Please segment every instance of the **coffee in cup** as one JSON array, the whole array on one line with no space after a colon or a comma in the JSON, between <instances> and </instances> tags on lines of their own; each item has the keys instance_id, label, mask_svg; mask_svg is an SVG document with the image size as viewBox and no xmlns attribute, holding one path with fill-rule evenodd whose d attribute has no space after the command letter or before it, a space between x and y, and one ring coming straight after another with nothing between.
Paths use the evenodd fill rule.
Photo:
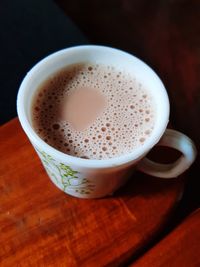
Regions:
<instances>
[{"instance_id":1,"label":"coffee in cup","mask_svg":"<svg viewBox=\"0 0 200 267\"><path fill-rule=\"evenodd\" d=\"M156 112L155 102L150 91L137 80L133 73L128 73L110 65L103 65L88 63L82 63L80 64L73 64L59 70L46 79L38 88L33 98L32 109L32 123L35 130L42 139L50 145L60 151L76 157L92 159L106 159L118 156L132 152L136 148L143 145L145 141L149 138L154 127Z\"/></svg>"}]
</instances>

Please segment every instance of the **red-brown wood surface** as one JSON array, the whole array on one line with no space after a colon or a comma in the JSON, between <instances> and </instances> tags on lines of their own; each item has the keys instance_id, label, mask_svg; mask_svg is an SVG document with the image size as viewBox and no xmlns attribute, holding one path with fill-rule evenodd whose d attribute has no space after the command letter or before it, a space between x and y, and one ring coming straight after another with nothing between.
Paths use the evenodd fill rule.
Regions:
<instances>
[{"instance_id":1,"label":"red-brown wood surface","mask_svg":"<svg viewBox=\"0 0 200 267\"><path fill-rule=\"evenodd\" d=\"M87 200L71 197L62 192L51 183L30 143L21 128L17 119L15 119L0 128L0 213L1 242L0 253L0 265L4 267L9 266L87 266L118 266L136 255L138 251L146 246L166 224L170 216L182 194L183 188L183 177L171 180L152 178L136 172L125 187L118 191L114 196L96 200Z\"/></svg>"},{"instance_id":2,"label":"red-brown wood surface","mask_svg":"<svg viewBox=\"0 0 200 267\"><path fill-rule=\"evenodd\" d=\"M129 267L151 267L149 266L158 267L168 266L173 267L196 267L200 266L200 230L199 232L200 226L200 209L199 209L191 215L174 230L165 238L154 247L151 249L137 261Z\"/></svg>"}]
</instances>

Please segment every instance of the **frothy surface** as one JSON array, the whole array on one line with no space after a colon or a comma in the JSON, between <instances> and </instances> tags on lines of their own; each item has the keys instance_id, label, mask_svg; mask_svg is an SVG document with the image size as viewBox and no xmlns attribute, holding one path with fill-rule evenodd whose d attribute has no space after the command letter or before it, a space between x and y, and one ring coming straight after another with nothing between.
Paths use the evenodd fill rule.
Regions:
<instances>
[{"instance_id":1,"label":"frothy surface","mask_svg":"<svg viewBox=\"0 0 200 267\"><path fill-rule=\"evenodd\" d=\"M59 71L45 81L38 89L34 97L32 105L32 123L34 128L41 138L50 145L63 152L78 157L93 159L106 159L129 153L139 146L143 145L146 139L150 136L154 126L155 120L155 105L151 94L136 80L132 74L123 73L110 66L85 64L80 64L72 65ZM95 108L91 99L82 106L80 105L84 90L86 95L92 91L91 95L97 96L103 101L99 108ZM85 113L85 121L80 117L85 110L83 107L87 103L88 109ZM75 117L71 118L68 113L71 104ZM93 104L93 113L90 109ZM70 98L74 101L72 105ZM87 97L83 100L87 102ZM73 107L77 102L77 107ZM75 98L76 94L79 97ZM76 108L78 113L76 115Z\"/></svg>"}]
</instances>

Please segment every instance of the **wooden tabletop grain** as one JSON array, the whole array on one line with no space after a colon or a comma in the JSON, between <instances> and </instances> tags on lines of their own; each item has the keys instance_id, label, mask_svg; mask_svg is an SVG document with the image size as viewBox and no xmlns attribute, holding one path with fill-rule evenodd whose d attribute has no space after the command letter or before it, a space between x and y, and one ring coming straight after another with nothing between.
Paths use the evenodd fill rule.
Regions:
<instances>
[{"instance_id":1,"label":"wooden tabletop grain","mask_svg":"<svg viewBox=\"0 0 200 267\"><path fill-rule=\"evenodd\" d=\"M15 119L0 128L0 148L0 191L0 217L1 237L0 260L1 266L73 266L117 266L128 261L131 257L136 255L142 249L164 228L182 195L184 183L183 177L176 179L169 180L154 178L135 172L127 185L111 197L95 200L87 200L75 198L67 195L55 187L47 176L35 152L21 128L18 119Z\"/></svg>"},{"instance_id":2,"label":"wooden tabletop grain","mask_svg":"<svg viewBox=\"0 0 200 267\"><path fill-rule=\"evenodd\" d=\"M160 242L155 246L151 249L137 261L129 266L132 267L151 267L149 266L158 267L163 267L167 266L174 267L196 267L200 266L200 230L199 232L200 226L200 209L199 209L189 216L175 229Z\"/></svg>"}]
</instances>

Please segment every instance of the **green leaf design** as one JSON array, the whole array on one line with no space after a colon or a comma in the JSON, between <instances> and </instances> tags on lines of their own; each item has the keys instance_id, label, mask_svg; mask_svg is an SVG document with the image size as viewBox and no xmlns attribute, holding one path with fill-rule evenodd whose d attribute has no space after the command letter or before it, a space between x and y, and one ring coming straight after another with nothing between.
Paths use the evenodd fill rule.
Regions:
<instances>
[{"instance_id":1,"label":"green leaf design","mask_svg":"<svg viewBox=\"0 0 200 267\"><path fill-rule=\"evenodd\" d=\"M54 182L66 192L67 191L72 190L77 193L87 195L93 192L94 190L95 185L90 181L86 178L78 178L77 174L79 173L78 171L74 170L69 166L65 164L61 163L57 164L55 160L49 155L45 152L38 149L36 149L39 154L40 154L41 158L42 161L46 169L48 174L53 178ZM55 170L57 170L58 174L58 175L55 174Z\"/></svg>"}]
</instances>

